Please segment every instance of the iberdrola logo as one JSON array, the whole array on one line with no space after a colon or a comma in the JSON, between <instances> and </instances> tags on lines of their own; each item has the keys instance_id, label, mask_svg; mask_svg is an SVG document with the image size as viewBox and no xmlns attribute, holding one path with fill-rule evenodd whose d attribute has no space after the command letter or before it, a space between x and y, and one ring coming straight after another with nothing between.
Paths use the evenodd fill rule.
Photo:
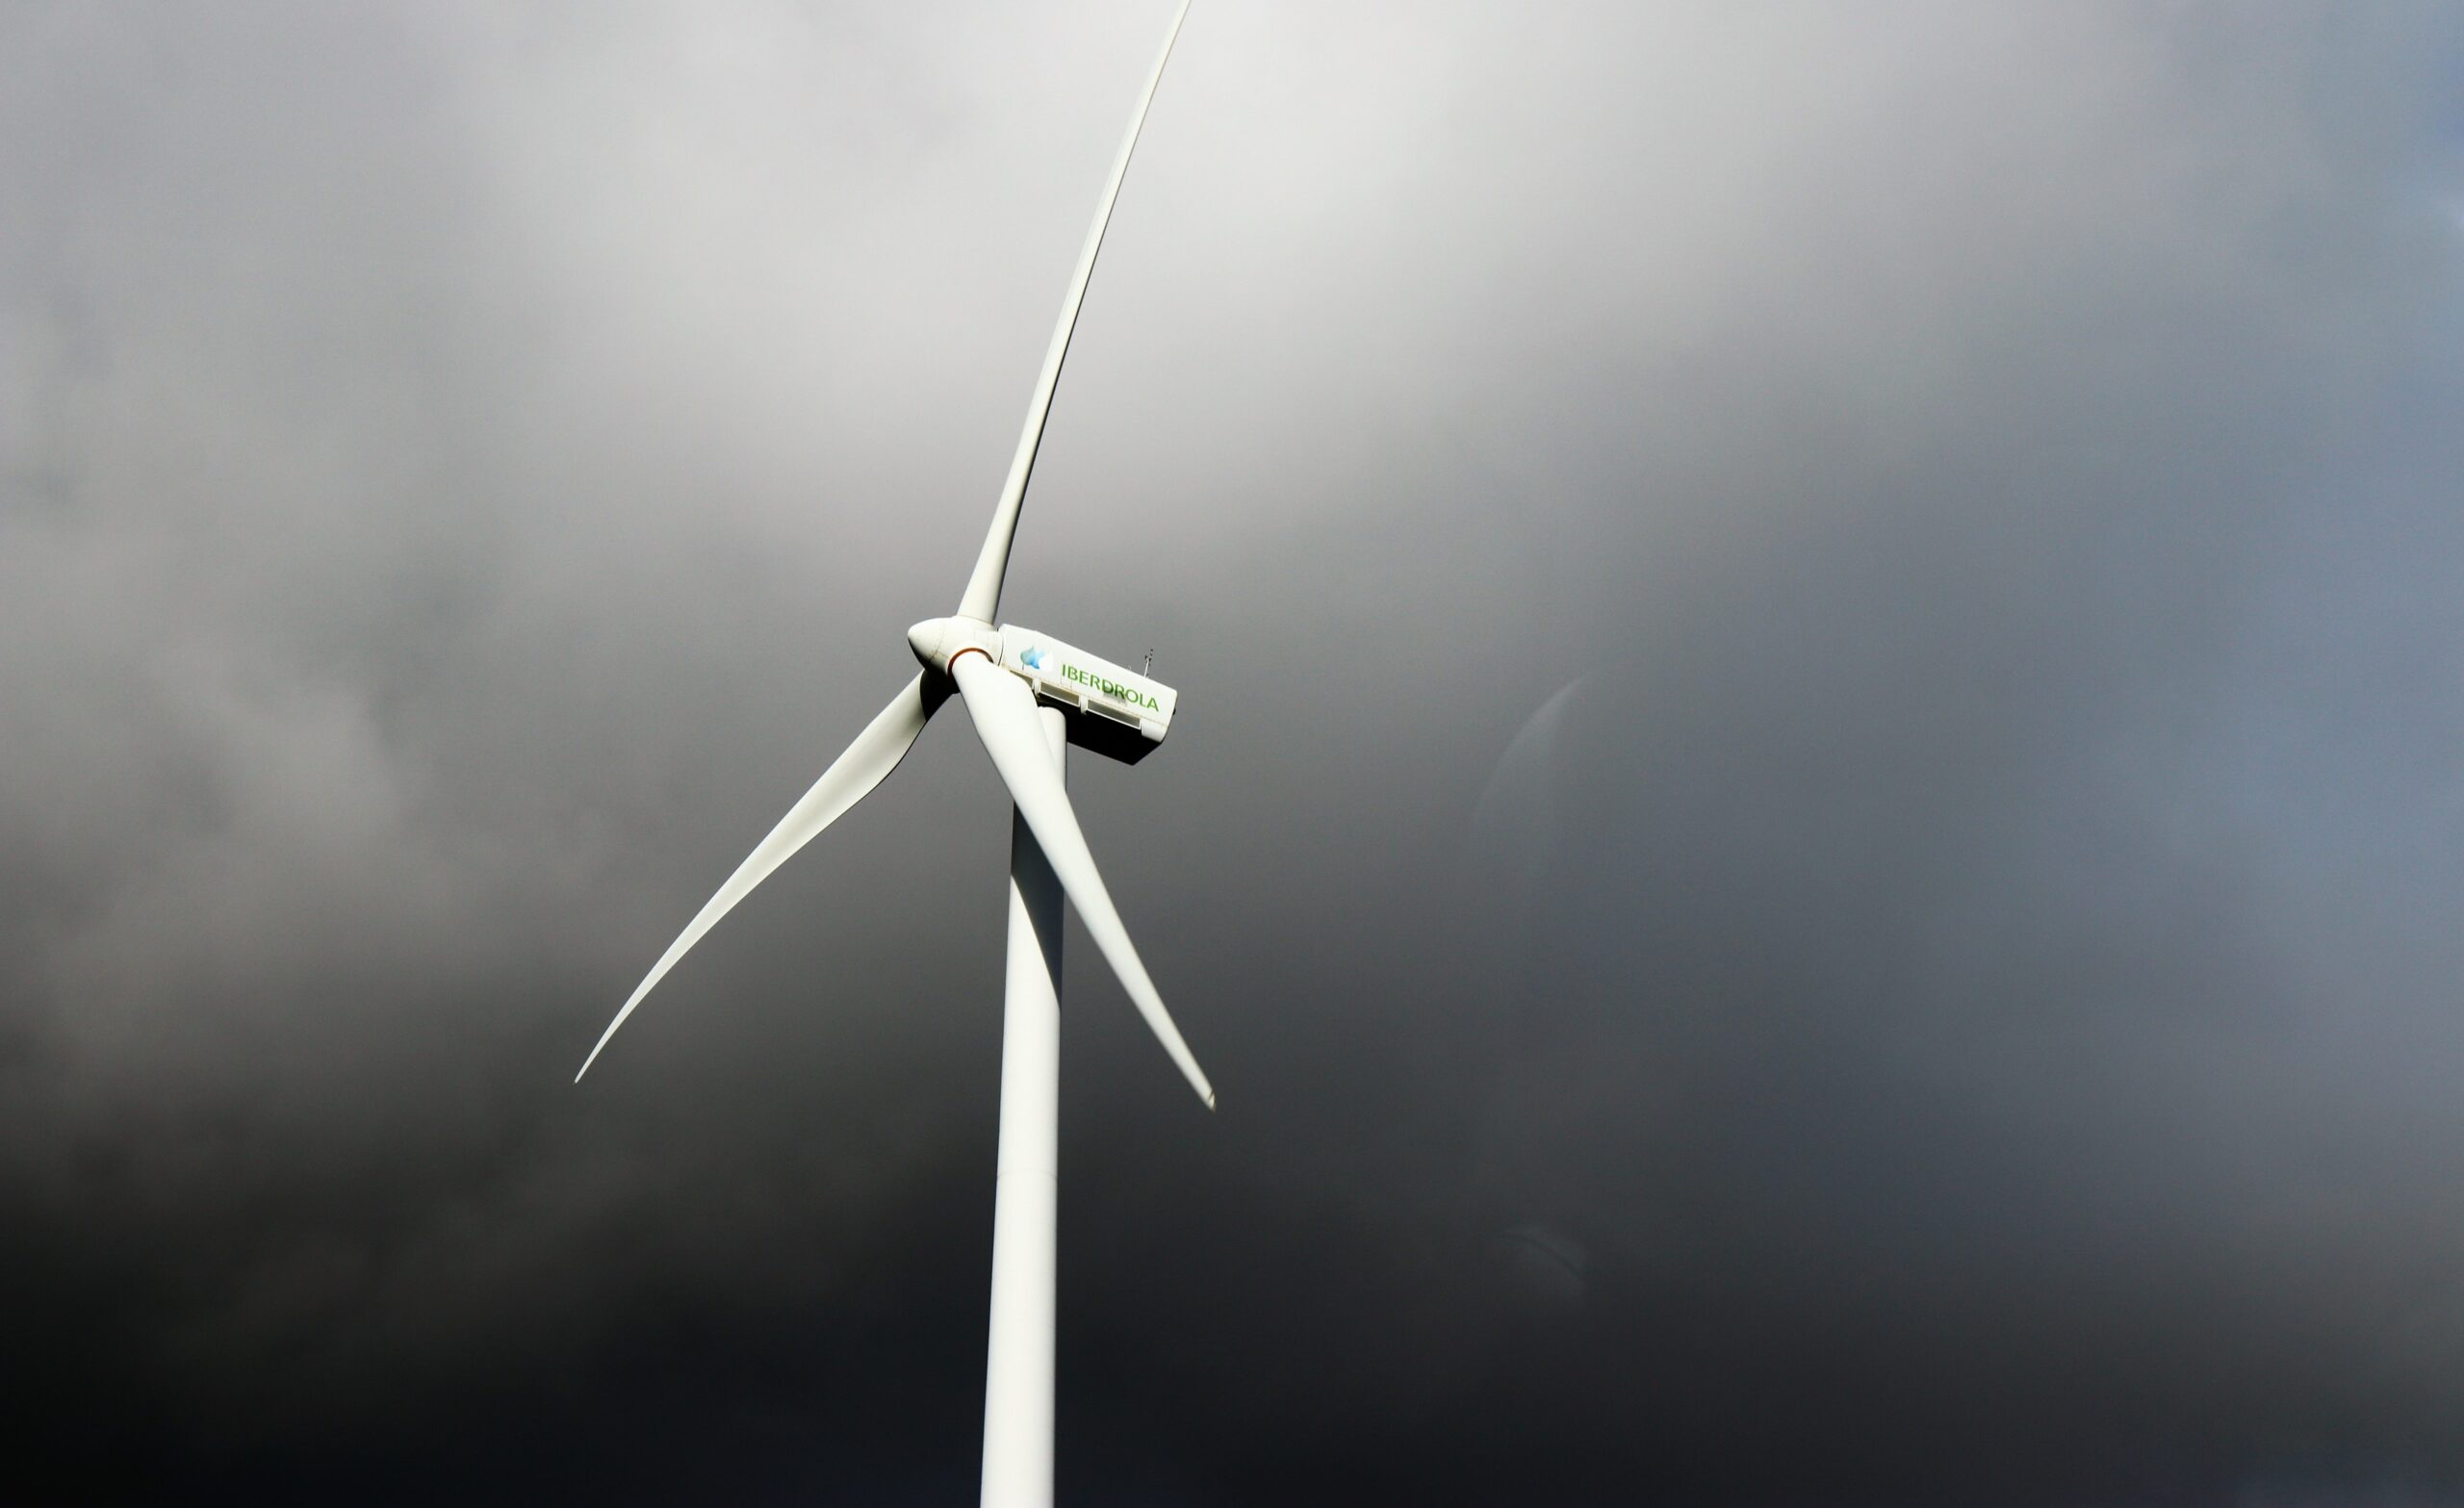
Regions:
<instances>
[{"instance_id":1,"label":"iberdrola logo","mask_svg":"<svg viewBox=\"0 0 2464 1508\"><path fill-rule=\"evenodd\" d=\"M1062 676L1116 701L1122 702L1141 708L1161 711L1160 705L1156 699L1142 691L1087 672L1075 666L1065 664L1061 668Z\"/></svg>"},{"instance_id":2,"label":"iberdrola logo","mask_svg":"<svg viewBox=\"0 0 2464 1508\"><path fill-rule=\"evenodd\" d=\"M1050 673L1112 699L1142 709L1160 711L1160 703L1151 694L1065 663L1056 665L1051 655L1039 646L1030 646L1019 652L1018 659L1028 670L1040 674Z\"/></svg>"}]
</instances>

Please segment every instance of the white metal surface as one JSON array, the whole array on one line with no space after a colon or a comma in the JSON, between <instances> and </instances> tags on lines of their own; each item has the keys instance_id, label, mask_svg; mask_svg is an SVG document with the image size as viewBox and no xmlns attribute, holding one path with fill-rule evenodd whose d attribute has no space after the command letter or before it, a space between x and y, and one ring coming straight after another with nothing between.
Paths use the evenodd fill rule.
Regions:
<instances>
[{"instance_id":1,"label":"white metal surface","mask_svg":"<svg viewBox=\"0 0 2464 1508\"><path fill-rule=\"evenodd\" d=\"M872 721L764 838L672 944L610 1022L575 1079L579 1079L651 989L709 929L776 869L882 781L902 760L947 692L919 674Z\"/></svg>"},{"instance_id":2,"label":"white metal surface","mask_svg":"<svg viewBox=\"0 0 2464 1508\"><path fill-rule=\"evenodd\" d=\"M1029 825L1014 807L1003 1046L982 1468L982 1502L988 1508L1049 1508L1053 1494L1057 1250L1057 1183L1063 891ZM1035 714L1055 776L1065 783L1066 728L1061 712L1043 707Z\"/></svg>"},{"instance_id":3,"label":"white metal surface","mask_svg":"<svg viewBox=\"0 0 2464 1508\"><path fill-rule=\"evenodd\" d=\"M1024 495L1048 419L1051 403L1103 239L1151 103L1189 9L1189 0L1183 0L1143 90L1099 204L1071 282L1031 401L1024 427L988 532L956 615L988 624L996 620L1003 581Z\"/></svg>"},{"instance_id":4,"label":"white metal surface","mask_svg":"<svg viewBox=\"0 0 2464 1508\"><path fill-rule=\"evenodd\" d=\"M1091 938L1177 1067L1211 1110L1217 1097L1166 1009L1120 919L1090 852L1063 784L1046 757L1034 696L1023 681L980 654L962 654L951 663L951 672L981 739L1024 820L1028 823Z\"/></svg>"}]
</instances>

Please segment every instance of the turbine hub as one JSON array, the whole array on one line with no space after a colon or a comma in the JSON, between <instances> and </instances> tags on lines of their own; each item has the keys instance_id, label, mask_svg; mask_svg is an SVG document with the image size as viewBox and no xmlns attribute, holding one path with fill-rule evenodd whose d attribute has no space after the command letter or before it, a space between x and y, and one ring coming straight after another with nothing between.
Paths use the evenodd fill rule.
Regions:
<instances>
[{"instance_id":1,"label":"turbine hub","mask_svg":"<svg viewBox=\"0 0 2464 1508\"><path fill-rule=\"evenodd\" d=\"M954 657L970 650L982 652L996 666L1003 660L999 634L991 626L964 617L944 617L923 621L909 628L907 641L919 662L929 669L946 674Z\"/></svg>"}]
</instances>

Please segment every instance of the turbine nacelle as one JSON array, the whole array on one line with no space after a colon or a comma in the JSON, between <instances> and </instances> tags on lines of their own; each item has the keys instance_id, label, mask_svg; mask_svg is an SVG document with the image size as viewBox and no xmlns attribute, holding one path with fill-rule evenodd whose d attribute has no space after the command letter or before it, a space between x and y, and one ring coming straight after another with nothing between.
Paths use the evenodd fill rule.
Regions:
<instances>
[{"instance_id":1,"label":"turbine nacelle","mask_svg":"<svg viewBox=\"0 0 2464 1508\"><path fill-rule=\"evenodd\" d=\"M998 629L999 647L993 661L1029 684L1039 703L1064 712L1071 744L1125 763L1136 763L1160 745L1168 733L1178 697L1171 687L1016 624L1003 626Z\"/></svg>"},{"instance_id":2,"label":"turbine nacelle","mask_svg":"<svg viewBox=\"0 0 2464 1508\"><path fill-rule=\"evenodd\" d=\"M1137 763L1165 739L1178 699L1173 688L1030 628L1009 624L995 628L972 619L956 615L918 622L907 633L911 649L928 673L949 676L957 659L972 651L1028 684L1039 703L1060 709L1065 716L1071 744L1126 763Z\"/></svg>"}]
</instances>

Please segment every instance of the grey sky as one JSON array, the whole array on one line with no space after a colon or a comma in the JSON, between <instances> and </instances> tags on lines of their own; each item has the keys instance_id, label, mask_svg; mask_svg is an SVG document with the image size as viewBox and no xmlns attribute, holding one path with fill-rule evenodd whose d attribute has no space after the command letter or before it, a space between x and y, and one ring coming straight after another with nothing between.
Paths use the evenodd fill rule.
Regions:
<instances>
[{"instance_id":1,"label":"grey sky","mask_svg":"<svg viewBox=\"0 0 2464 1508\"><path fill-rule=\"evenodd\" d=\"M1072 765L1095 855L1224 1108L1206 1118L1078 940L1065 1053L1061 1487L1080 1502L2435 1503L2464 1496L2464 1100L2454 1094L2464 866L2458 16L2434 3L1279 4L1200 0L1123 196L1027 505L1004 612L1179 686L1175 737L1142 766ZM19 8L0 17L0 1264L19 1319L5 1376L14 1473L142 1499L382 1500L954 1499L973 1484L997 1053L1003 798L962 719L707 939L577 1089L571 1070L674 930L911 669L900 630L956 601L1088 213L1168 5Z\"/></svg>"}]
</instances>

